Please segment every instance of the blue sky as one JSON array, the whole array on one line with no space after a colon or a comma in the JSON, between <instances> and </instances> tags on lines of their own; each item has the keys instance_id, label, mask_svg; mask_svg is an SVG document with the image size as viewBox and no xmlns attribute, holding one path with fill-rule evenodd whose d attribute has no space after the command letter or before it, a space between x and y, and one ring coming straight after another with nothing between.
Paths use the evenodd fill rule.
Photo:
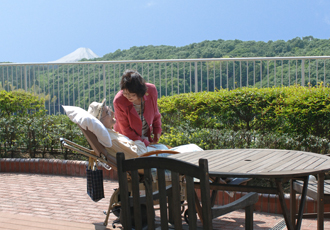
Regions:
<instances>
[{"instance_id":1,"label":"blue sky","mask_svg":"<svg viewBox=\"0 0 330 230\"><path fill-rule=\"evenodd\" d=\"M81 47L88 47L100 56L121 49L128 49L133 46L160 45L183 46L208 40L232 40L236 39L247 41L289 40L298 37L311 36L322 39L330 39L330 0L284 0L280 1L268 0L189 0L142 0L138 1L130 0L54 0L0 0L0 61L21 62L46 62L56 60L68 54Z\"/></svg>"}]
</instances>

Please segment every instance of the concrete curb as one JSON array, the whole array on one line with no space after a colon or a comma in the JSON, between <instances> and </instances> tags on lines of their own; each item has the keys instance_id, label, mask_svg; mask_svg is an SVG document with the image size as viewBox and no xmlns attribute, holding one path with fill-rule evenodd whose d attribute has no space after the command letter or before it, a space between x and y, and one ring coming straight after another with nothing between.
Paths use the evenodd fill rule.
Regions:
<instances>
[{"instance_id":1,"label":"concrete curb","mask_svg":"<svg viewBox=\"0 0 330 230\"><path fill-rule=\"evenodd\" d=\"M52 159L8 158L2 158L0 161L0 172L2 173L6 172L13 173L23 173L44 174L68 176L73 176L86 177L86 167L89 163L86 161L66 160ZM278 196L273 194L259 194L259 199L255 206L255 211L278 214L282 214L282 208L281 208ZM236 192L232 198L224 191L218 191L218 197L216 201L216 205L224 205L238 199L246 193ZM317 202L307 196L307 201L305 207L304 213L317 213ZM117 171L104 169L100 164L98 168L103 170L103 179L118 180ZM328 204L324 205L324 212L330 212L330 205ZM287 206L289 207L289 201L290 195L286 193L285 197ZM297 205L299 202L300 196L297 194Z\"/></svg>"}]
</instances>

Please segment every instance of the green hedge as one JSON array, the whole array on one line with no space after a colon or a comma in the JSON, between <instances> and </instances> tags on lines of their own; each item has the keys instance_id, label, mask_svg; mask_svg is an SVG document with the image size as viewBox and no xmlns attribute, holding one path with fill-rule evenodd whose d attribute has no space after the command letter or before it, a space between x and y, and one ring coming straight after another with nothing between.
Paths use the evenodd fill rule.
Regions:
<instances>
[{"instance_id":1,"label":"green hedge","mask_svg":"<svg viewBox=\"0 0 330 230\"><path fill-rule=\"evenodd\" d=\"M162 115L165 132L169 132L169 127L177 127L187 121L192 128L198 128L227 129L236 131L241 130L247 131L254 130L265 132L275 132L293 134L306 136L313 135L330 139L330 89L325 87L307 87L293 86L291 87L265 88L261 89L255 88L243 88L229 91L227 90L222 90L215 92L207 92L182 94L168 97L162 97L159 101L159 109Z\"/></svg>"},{"instance_id":2,"label":"green hedge","mask_svg":"<svg viewBox=\"0 0 330 230\"><path fill-rule=\"evenodd\" d=\"M0 116L6 118L10 117L14 115L21 117L26 116L36 116L41 115L45 112L44 107L45 100L42 98L32 93L29 93L22 90L12 91L8 92L4 90L0 90Z\"/></svg>"},{"instance_id":3,"label":"green hedge","mask_svg":"<svg viewBox=\"0 0 330 230\"><path fill-rule=\"evenodd\" d=\"M20 157L24 156L29 157L50 157L59 158L57 157L68 159L69 157L77 158L77 155L66 149L62 149L59 140L60 136L66 138L84 146L88 146L87 140L86 140L77 126L65 115L52 115L48 116L44 107L45 99L32 93L21 91L13 91L9 92L2 90L0 94L0 157Z\"/></svg>"},{"instance_id":4,"label":"green hedge","mask_svg":"<svg viewBox=\"0 0 330 230\"><path fill-rule=\"evenodd\" d=\"M196 143L205 149L220 148L271 148L296 149L321 153L329 153L330 127L330 89L325 87L310 87L293 86L289 87L265 88L242 88L234 90L220 90L216 92L206 92L182 94L168 97L164 97L159 100L159 107L162 117L164 134L161 141L172 146L188 143Z\"/></svg>"},{"instance_id":5,"label":"green hedge","mask_svg":"<svg viewBox=\"0 0 330 230\"><path fill-rule=\"evenodd\" d=\"M24 156L33 158L36 157L41 157L64 158L64 159L75 158L79 156L67 149L62 149L59 141L60 137L64 137L88 148L88 144L77 125L70 121L70 119L65 115L45 115L44 116L34 117L23 117L13 116L9 118L0 118L0 139L1 137L0 152L3 157L20 157Z\"/></svg>"},{"instance_id":6,"label":"green hedge","mask_svg":"<svg viewBox=\"0 0 330 230\"><path fill-rule=\"evenodd\" d=\"M247 131L240 130L238 131L223 129L222 130L216 129L202 128L188 129L184 126L180 126L175 128L171 128L169 133L164 133L161 137L160 142L172 146L183 145L189 143L194 143L206 150L211 149L253 148L285 149L299 150L317 153L326 154L330 154L330 143L329 139L321 138L311 135L304 137L300 135L293 135L282 133L269 132Z\"/></svg>"},{"instance_id":7,"label":"green hedge","mask_svg":"<svg viewBox=\"0 0 330 230\"><path fill-rule=\"evenodd\" d=\"M163 97L159 100L159 108L162 115L163 129L163 134L160 141L171 146L175 146L190 143L195 143L204 149L229 148L269 148L302 150L325 154L330 152L330 89L325 87L307 87L293 86L291 87L265 88L244 88L233 90L220 90L216 92L207 92L182 94L173 96ZM59 140L60 136L87 147L89 146L77 125L70 121L66 115L54 115L48 116L44 107L44 99L36 95L22 91L14 91L10 92L0 91L0 157L48 157L70 159L78 159L82 156L66 149L62 149Z\"/></svg>"}]
</instances>

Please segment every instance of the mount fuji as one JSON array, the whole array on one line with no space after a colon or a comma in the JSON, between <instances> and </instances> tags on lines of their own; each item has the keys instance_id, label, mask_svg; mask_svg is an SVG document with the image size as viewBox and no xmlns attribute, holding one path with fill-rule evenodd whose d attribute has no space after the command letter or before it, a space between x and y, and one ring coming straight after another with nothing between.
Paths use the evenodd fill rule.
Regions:
<instances>
[{"instance_id":1,"label":"mount fuji","mask_svg":"<svg viewBox=\"0 0 330 230\"><path fill-rule=\"evenodd\" d=\"M78 48L78 49L71 53L55 61L51 61L50 63L63 63L72 62L76 62L84 58L89 59L97 58L100 57L91 50L92 49L86 48Z\"/></svg>"}]
</instances>

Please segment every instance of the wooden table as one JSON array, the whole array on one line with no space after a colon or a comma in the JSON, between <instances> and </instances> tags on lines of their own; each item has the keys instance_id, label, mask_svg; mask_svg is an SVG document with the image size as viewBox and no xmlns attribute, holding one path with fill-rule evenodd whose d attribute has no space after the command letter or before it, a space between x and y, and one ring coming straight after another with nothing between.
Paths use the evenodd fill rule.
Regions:
<instances>
[{"instance_id":1,"label":"wooden table","mask_svg":"<svg viewBox=\"0 0 330 230\"><path fill-rule=\"evenodd\" d=\"M324 184L324 176L325 172L330 171L330 157L319 154L307 152L290 150L262 149L219 149L217 150L210 150L171 155L170 157L191 163L197 165L200 158L208 159L210 177L218 178L223 177L261 178L274 179L277 187L273 188L251 186L235 185L229 185L217 183L212 183L209 187L213 190L239 191L248 192L254 192L272 194L278 194L283 212L284 219L289 230L300 229L302 219L303 209L306 199L308 180L308 175L318 175L319 190L318 192L323 194ZM285 203L283 187L282 184L293 179L303 179L305 183L298 214L297 223L295 223L295 216L291 211L291 216ZM318 229L323 229L324 210L323 209L322 194L317 202L319 211L318 216ZM290 206L295 204L291 198Z\"/></svg>"}]
</instances>

